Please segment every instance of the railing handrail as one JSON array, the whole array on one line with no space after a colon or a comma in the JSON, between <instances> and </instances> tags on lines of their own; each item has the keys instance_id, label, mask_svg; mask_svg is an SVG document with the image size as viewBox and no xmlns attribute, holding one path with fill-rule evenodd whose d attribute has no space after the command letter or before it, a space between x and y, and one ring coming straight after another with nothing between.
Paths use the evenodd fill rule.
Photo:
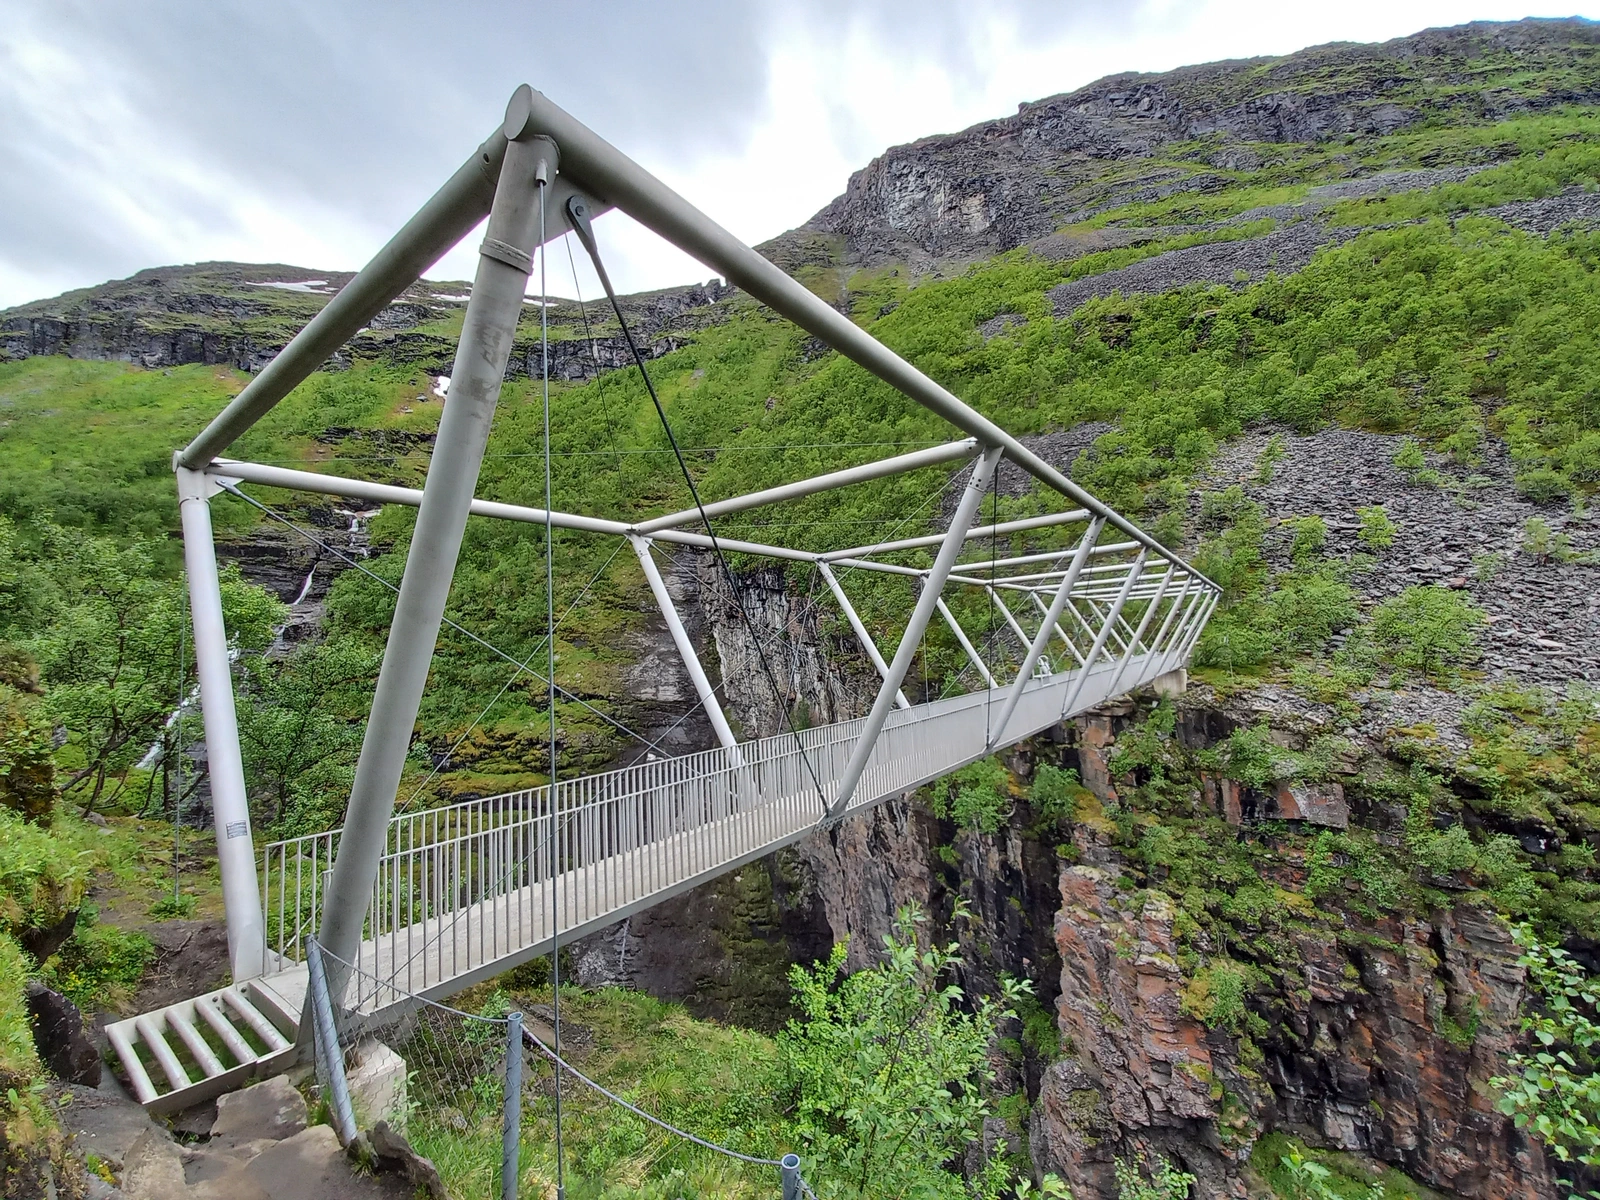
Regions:
<instances>
[{"instance_id":1,"label":"railing handrail","mask_svg":"<svg viewBox=\"0 0 1600 1200\"><path fill-rule=\"evenodd\" d=\"M599 773L398 814L391 819L370 900L362 952L373 970L442 995L516 964L562 937L579 936L804 836L831 815L828 810L866 721L854 718L741 743L736 753L722 747L632 763ZM1089 603L1088 614L1101 626L1093 649L1064 671L1028 678L1013 698L997 687L944 696L889 715L846 813L858 812L938 778L1052 723L1184 664L1211 610L1215 589L1204 585L1175 595L1166 619L1147 637L1153 607L1134 625ZM277 840L262 847L262 903L276 933L267 933L269 955L284 963L299 958L316 921L343 830L339 828ZM1081 612L1073 635L1092 633Z\"/></svg>"}]
</instances>

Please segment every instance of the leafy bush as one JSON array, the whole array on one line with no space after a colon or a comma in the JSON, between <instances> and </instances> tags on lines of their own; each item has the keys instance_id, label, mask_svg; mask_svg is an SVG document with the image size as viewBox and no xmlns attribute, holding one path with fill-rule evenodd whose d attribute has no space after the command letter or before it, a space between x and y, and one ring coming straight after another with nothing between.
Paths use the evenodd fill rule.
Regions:
<instances>
[{"instance_id":1,"label":"leafy bush","mask_svg":"<svg viewBox=\"0 0 1600 1200\"><path fill-rule=\"evenodd\" d=\"M1270 725L1264 720L1253 727L1239 727L1221 743L1201 756L1202 765L1219 770L1228 777L1258 790L1266 789L1280 774L1280 764L1284 752L1270 740Z\"/></svg>"},{"instance_id":2,"label":"leafy bush","mask_svg":"<svg viewBox=\"0 0 1600 1200\"><path fill-rule=\"evenodd\" d=\"M0 989L0 1087L17 1087L37 1074L39 1070L32 1033L32 1027L23 994L22 983L30 971L26 955L10 937L0 932Z\"/></svg>"},{"instance_id":3,"label":"leafy bush","mask_svg":"<svg viewBox=\"0 0 1600 1200\"><path fill-rule=\"evenodd\" d=\"M1290 557L1296 564L1307 565L1320 555L1326 542L1327 530L1325 521L1319 516L1308 516L1293 519L1290 523L1292 534Z\"/></svg>"},{"instance_id":4,"label":"leafy bush","mask_svg":"<svg viewBox=\"0 0 1600 1200\"><path fill-rule=\"evenodd\" d=\"M1600 983L1587 975L1566 950L1544 943L1529 925L1515 926L1513 935L1523 951L1520 961L1528 973L1530 993L1522 1030L1533 1034L1536 1045L1529 1051L1514 1053L1508 1061L1508 1073L1489 1082L1500 1094L1499 1107L1517 1125L1539 1139L1562 1162L1576 1161L1591 1166L1600 1166L1600 1074L1597 1069L1600 1046Z\"/></svg>"},{"instance_id":5,"label":"leafy bush","mask_svg":"<svg viewBox=\"0 0 1600 1200\"><path fill-rule=\"evenodd\" d=\"M54 730L38 699L0 682L0 807L16 812L35 822L46 820L55 801Z\"/></svg>"},{"instance_id":6,"label":"leafy bush","mask_svg":"<svg viewBox=\"0 0 1600 1200\"><path fill-rule=\"evenodd\" d=\"M1567 478L1555 470L1543 467L1536 467L1516 473L1514 481L1517 491L1536 504L1551 504L1570 494L1571 485Z\"/></svg>"},{"instance_id":7,"label":"leafy bush","mask_svg":"<svg viewBox=\"0 0 1600 1200\"><path fill-rule=\"evenodd\" d=\"M1484 613L1459 592L1436 586L1413 586L1375 606L1368 629L1381 658L1393 665L1437 678L1445 675L1449 669L1472 661L1477 655L1475 632L1485 621Z\"/></svg>"},{"instance_id":8,"label":"leafy bush","mask_svg":"<svg viewBox=\"0 0 1600 1200\"><path fill-rule=\"evenodd\" d=\"M964 1195L960 1179L941 1168L976 1137L989 1110L982 1087L994 1077L986 1052L1000 1020L1013 1017L1012 1000L1026 985L1003 980L1004 998L970 1000L947 978L960 961L956 946L926 946L920 939L921 913L910 907L897 913L894 933L885 938L886 961L880 966L845 975L846 945L839 944L826 962L790 971L801 1015L779 1037L782 1070L793 1102L794 1129L807 1148L808 1173L822 1192L841 1196L914 1195L955 1198Z\"/></svg>"},{"instance_id":9,"label":"leafy bush","mask_svg":"<svg viewBox=\"0 0 1600 1200\"><path fill-rule=\"evenodd\" d=\"M1369 549L1379 551L1390 548L1396 539L1398 527L1388 515L1382 504L1357 508L1360 524L1357 536L1361 543Z\"/></svg>"},{"instance_id":10,"label":"leafy bush","mask_svg":"<svg viewBox=\"0 0 1600 1200\"><path fill-rule=\"evenodd\" d=\"M65 995L86 1012L97 1012L120 1001L138 983L154 954L154 946L143 933L125 931L96 921L92 912L85 911L80 917L74 933L44 966L43 975L48 984Z\"/></svg>"},{"instance_id":11,"label":"leafy bush","mask_svg":"<svg viewBox=\"0 0 1600 1200\"><path fill-rule=\"evenodd\" d=\"M17 933L53 927L81 905L95 869L104 864L104 858L98 847L81 836L75 827L60 822L54 827L44 827L27 821L12 811L0 809L0 931Z\"/></svg>"},{"instance_id":12,"label":"leafy bush","mask_svg":"<svg viewBox=\"0 0 1600 1200\"><path fill-rule=\"evenodd\" d=\"M1427 461L1420 445L1413 438L1405 438L1392 455L1391 460L1394 466L1409 477L1414 478L1427 467Z\"/></svg>"},{"instance_id":13,"label":"leafy bush","mask_svg":"<svg viewBox=\"0 0 1600 1200\"><path fill-rule=\"evenodd\" d=\"M1186 1013L1202 1021L1210 1028L1222 1029L1237 1036L1244 1032L1248 1015L1246 1000L1250 989L1248 975L1241 965L1225 959L1218 959L1200 971L1184 988L1182 1006Z\"/></svg>"},{"instance_id":14,"label":"leafy bush","mask_svg":"<svg viewBox=\"0 0 1600 1200\"><path fill-rule=\"evenodd\" d=\"M972 763L952 774L943 785L935 787L931 807L936 816L951 818L962 828L991 834L998 829L1009 807L1009 771L993 758Z\"/></svg>"},{"instance_id":15,"label":"leafy bush","mask_svg":"<svg viewBox=\"0 0 1600 1200\"><path fill-rule=\"evenodd\" d=\"M1358 612L1353 592L1342 580L1322 571L1301 571L1280 576L1275 590L1269 594L1265 602L1266 616L1276 649L1286 655L1316 651L1324 647L1335 632L1352 626L1357 620Z\"/></svg>"},{"instance_id":16,"label":"leafy bush","mask_svg":"<svg viewBox=\"0 0 1600 1200\"><path fill-rule=\"evenodd\" d=\"M1076 770L1059 768L1048 763L1037 766L1030 791L1030 801L1036 812L1043 818L1061 823L1071 822L1076 816L1077 795L1083 788Z\"/></svg>"},{"instance_id":17,"label":"leafy bush","mask_svg":"<svg viewBox=\"0 0 1600 1200\"><path fill-rule=\"evenodd\" d=\"M1186 1200L1192 1187L1197 1181L1195 1176L1177 1169L1168 1159L1157 1155L1153 1163L1147 1162L1144 1174L1131 1158L1118 1160L1115 1165L1115 1176L1119 1189L1118 1200Z\"/></svg>"},{"instance_id":18,"label":"leafy bush","mask_svg":"<svg viewBox=\"0 0 1600 1200\"><path fill-rule=\"evenodd\" d=\"M1571 561L1574 555L1570 539L1565 533L1557 534L1546 521L1536 516L1525 521L1522 549L1527 553L1541 562L1555 561L1563 563Z\"/></svg>"}]
</instances>

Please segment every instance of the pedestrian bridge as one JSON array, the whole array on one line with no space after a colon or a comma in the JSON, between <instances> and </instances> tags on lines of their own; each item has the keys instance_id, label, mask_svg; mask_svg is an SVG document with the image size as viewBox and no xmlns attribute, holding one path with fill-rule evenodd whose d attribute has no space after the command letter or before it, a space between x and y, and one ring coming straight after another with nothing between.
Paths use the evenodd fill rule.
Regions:
<instances>
[{"instance_id":1,"label":"pedestrian bridge","mask_svg":"<svg viewBox=\"0 0 1600 1200\"><path fill-rule=\"evenodd\" d=\"M913 789L1143 684L1181 670L1219 597L1216 584L735 237L544 97L524 86L514 94L503 123L378 255L174 458L233 983L224 989L108 1026L108 1036L137 1097L154 1111L180 1109L283 1066L299 1054L307 977L303 952L313 936L333 962L357 964L331 982L345 1012L377 1016L409 997L441 998ZM401 579L396 603L343 827L262 847L253 838L209 504L224 491L292 526L254 494L265 487L418 508ZM703 498L609 281L590 218L613 208L629 214L910 401L883 426L922 429L928 410L962 436L909 451L737 496ZM546 687L551 786L427 810L396 813L396 799L468 520L516 521L541 531L545 622L541 666L468 635L525 674ZM424 489L221 457L229 447L484 218L489 219ZM557 739L564 693L557 671L554 549L555 536L613 538L632 550L719 746L578 778L560 778ZM653 515L580 512L586 496L552 497L544 246L570 234L588 254L680 470L689 507ZM655 560L661 552L699 554L716 567L754 648L752 662L722 664L722 677L764 675L781 709L788 705L730 557L798 565L837 609L881 684L863 717L740 742ZM535 264L544 362L546 487L541 508L475 495L480 467ZM904 488L875 501L890 539L821 549L834 530L827 520L757 524L761 532L806 529L798 545L732 539L716 526L725 517L843 489L886 487L900 475L927 483L922 507L904 508ZM934 698L911 704L904 684L933 637L969 664L959 671L939 665ZM892 655L882 654L844 582L874 576L875 628L900 631ZM874 443L834 442L854 459ZM1000 521L1000 495L1020 514Z\"/></svg>"},{"instance_id":2,"label":"pedestrian bridge","mask_svg":"<svg viewBox=\"0 0 1600 1200\"><path fill-rule=\"evenodd\" d=\"M776 736L675 758L662 759L556 784L554 805L544 787L398 815L390 821L358 961L345 987L344 1010L376 1017L416 995L440 999L815 833L860 735L863 718ZM113 1026L108 1031L140 1100L156 1112L180 1109L292 1060L308 983L304 942L313 935L341 829L267 844L262 865L262 897L270 936L264 958L278 968L255 980ZM899 796L994 752L1000 706L992 689L895 711L878 738L856 794L839 816L847 817ZM1033 677L1003 735L1007 746L1128 690L1180 670L1185 647L1171 642L1092 667Z\"/></svg>"}]
</instances>

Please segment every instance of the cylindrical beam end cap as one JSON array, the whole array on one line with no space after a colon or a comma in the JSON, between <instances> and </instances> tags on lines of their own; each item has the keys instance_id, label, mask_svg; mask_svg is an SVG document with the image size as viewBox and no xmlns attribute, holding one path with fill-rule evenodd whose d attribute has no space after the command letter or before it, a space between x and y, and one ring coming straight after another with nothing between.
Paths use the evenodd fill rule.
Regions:
<instances>
[{"instance_id":1,"label":"cylindrical beam end cap","mask_svg":"<svg viewBox=\"0 0 1600 1200\"><path fill-rule=\"evenodd\" d=\"M518 140L528 133L533 111L534 90L528 85L524 83L516 89L508 102L503 127L504 136L510 141Z\"/></svg>"}]
</instances>

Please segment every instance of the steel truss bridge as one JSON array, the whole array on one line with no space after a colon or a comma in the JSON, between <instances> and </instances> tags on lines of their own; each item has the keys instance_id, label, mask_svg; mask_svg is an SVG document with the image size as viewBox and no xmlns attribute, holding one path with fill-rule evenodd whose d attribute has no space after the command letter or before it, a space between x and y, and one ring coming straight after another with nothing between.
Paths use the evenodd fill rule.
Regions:
<instances>
[{"instance_id":1,"label":"steel truss bridge","mask_svg":"<svg viewBox=\"0 0 1600 1200\"><path fill-rule=\"evenodd\" d=\"M1220 594L1215 584L720 227L568 114L525 85L513 95L504 121L423 208L175 460L233 978L229 987L109 1026L107 1033L138 1098L153 1111L177 1110L285 1066L300 1053L308 936L360 970L330 981L348 1011L378 1014L416 995L441 998L956 770L1125 692L1180 673ZM771 488L641 520L619 520L476 498L478 473L536 254L571 231L600 263L589 218L614 208L626 213L955 427L956 440ZM720 744L715 748L466 803L396 813L396 796L467 520L493 518L628 542ZM419 510L343 828L254 847L209 509L211 496L245 487L289 489ZM221 457L228 447L486 216L489 220L426 484L420 491ZM854 719L743 741L736 737L655 560L664 547L810 564L881 678L870 712ZM916 471L940 471L950 485L966 480L944 531L822 552L719 536L714 519ZM912 705L902 688L933 618L943 621L969 661L973 690ZM839 580L847 572L902 576L915 596L897 644L886 658ZM1032 476L1055 511L986 525L976 522L1003 459ZM1002 618L1008 643L976 644L945 597L976 588Z\"/></svg>"}]
</instances>

